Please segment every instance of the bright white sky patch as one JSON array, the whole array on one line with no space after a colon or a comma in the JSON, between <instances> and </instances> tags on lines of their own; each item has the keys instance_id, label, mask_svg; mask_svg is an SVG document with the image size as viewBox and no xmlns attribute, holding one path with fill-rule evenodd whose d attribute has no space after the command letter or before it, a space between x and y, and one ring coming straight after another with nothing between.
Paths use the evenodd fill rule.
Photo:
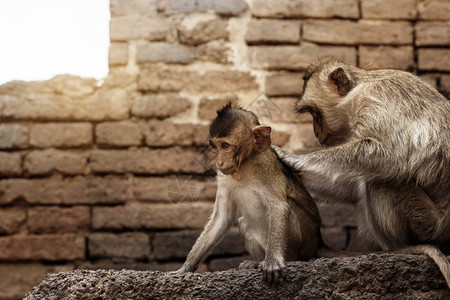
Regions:
<instances>
[{"instance_id":1,"label":"bright white sky patch","mask_svg":"<svg viewBox=\"0 0 450 300\"><path fill-rule=\"evenodd\" d=\"M108 69L109 23L110 18L109 5L109 0L0 0L0 84L13 80L46 80L58 74L71 74L99 79L107 75Z\"/></svg>"}]
</instances>

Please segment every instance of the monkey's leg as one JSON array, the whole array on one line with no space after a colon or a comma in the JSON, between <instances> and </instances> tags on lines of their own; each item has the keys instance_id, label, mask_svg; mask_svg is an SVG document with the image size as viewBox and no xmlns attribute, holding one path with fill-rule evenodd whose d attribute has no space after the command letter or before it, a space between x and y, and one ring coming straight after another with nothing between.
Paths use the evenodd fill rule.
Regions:
<instances>
[{"instance_id":1,"label":"monkey's leg","mask_svg":"<svg viewBox=\"0 0 450 300\"><path fill-rule=\"evenodd\" d=\"M238 268L241 269L256 269L265 256L265 252L263 248L248 230L246 223L243 217L240 217L238 221L240 233L244 236L246 248L253 260L247 260L241 263Z\"/></svg>"}]
</instances>

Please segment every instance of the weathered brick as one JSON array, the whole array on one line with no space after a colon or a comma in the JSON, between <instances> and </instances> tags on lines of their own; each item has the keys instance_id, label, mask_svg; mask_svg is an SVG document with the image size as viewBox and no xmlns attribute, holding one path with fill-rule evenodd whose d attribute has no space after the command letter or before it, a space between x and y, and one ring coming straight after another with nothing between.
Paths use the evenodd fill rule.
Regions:
<instances>
[{"instance_id":1,"label":"weathered brick","mask_svg":"<svg viewBox=\"0 0 450 300\"><path fill-rule=\"evenodd\" d=\"M195 52L192 48L182 45L178 44L160 43L154 43L142 42L138 44L136 57L138 63L154 62L177 63L186 64L190 62L195 59Z\"/></svg>"},{"instance_id":2,"label":"weathered brick","mask_svg":"<svg viewBox=\"0 0 450 300\"><path fill-rule=\"evenodd\" d=\"M207 222L212 211L213 203L202 203L198 202L190 205L160 204L153 204L131 203L125 206L111 207L93 207L93 227L95 230L102 229L111 229L115 230L132 229L198 229L203 227Z\"/></svg>"},{"instance_id":3,"label":"weathered brick","mask_svg":"<svg viewBox=\"0 0 450 300\"><path fill-rule=\"evenodd\" d=\"M266 77L265 86L265 94L268 96L282 96L293 95L298 96L301 94L303 87L303 73L298 73L291 72L289 73L281 73L269 75Z\"/></svg>"},{"instance_id":4,"label":"weathered brick","mask_svg":"<svg viewBox=\"0 0 450 300\"><path fill-rule=\"evenodd\" d=\"M20 154L16 153L0 152L0 176L15 176L20 175L22 171L21 164L22 159Z\"/></svg>"},{"instance_id":5,"label":"weathered brick","mask_svg":"<svg viewBox=\"0 0 450 300\"><path fill-rule=\"evenodd\" d=\"M70 234L66 235L38 235L12 236L0 237L0 260L16 261L19 260L34 260L57 261L66 260L85 259L85 241L84 237Z\"/></svg>"},{"instance_id":6,"label":"weathered brick","mask_svg":"<svg viewBox=\"0 0 450 300\"><path fill-rule=\"evenodd\" d=\"M0 280L0 299L22 299L31 289L33 287L45 279L46 275L50 273L67 272L73 269L73 265L44 265L37 263L2 263L0 266L0 273L2 276L2 280Z\"/></svg>"},{"instance_id":7,"label":"weathered brick","mask_svg":"<svg viewBox=\"0 0 450 300\"><path fill-rule=\"evenodd\" d=\"M90 209L85 206L76 206L67 208L55 207L33 207L28 210L28 217L27 224L29 232L34 233L75 233L83 231L88 231L90 226Z\"/></svg>"},{"instance_id":8,"label":"weathered brick","mask_svg":"<svg viewBox=\"0 0 450 300\"><path fill-rule=\"evenodd\" d=\"M300 40L300 22L294 21L266 20L268 19L252 19L249 23L245 38L246 42L250 44L265 43L298 43Z\"/></svg>"},{"instance_id":9,"label":"weathered brick","mask_svg":"<svg viewBox=\"0 0 450 300\"><path fill-rule=\"evenodd\" d=\"M125 1L119 0L110 0L110 10L112 16L125 16L140 15L144 15L155 16L157 13L156 9L157 5L156 6L157 1L153 0L129 0Z\"/></svg>"},{"instance_id":10,"label":"weathered brick","mask_svg":"<svg viewBox=\"0 0 450 300\"><path fill-rule=\"evenodd\" d=\"M311 122L312 118L311 118L310 114L306 113L302 114L296 113L295 106L298 100L297 98L279 97L281 98L270 98L271 103L276 106L279 113L275 111L267 118L272 122L293 123L306 123Z\"/></svg>"},{"instance_id":11,"label":"weathered brick","mask_svg":"<svg viewBox=\"0 0 450 300\"><path fill-rule=\"evenodd\" d=\"M313 1L305 0L280 0L276 1L254 0L252 6L252 14L259 17L291 18L300 17L306 17L329 18L333 17L350 18L355 19L359 17L358 0L341 0L337 4L335 0L317 0Z\"/></svg>"},{"instance_id":12,"label":"weathered brick","mask_svg":"<svg viewBox=\"0 0 450 300\"><path fill-rule=\"evenodd\" d=\"M189 0L163 0L158 2L158 10L163 11L167 15L183 13L188 13L193 12L197 10L197 1Z\"/></svg>"},{"instance_id":13,"label":"weathered brick","mask_svg":"<svg viewBox=\"0 0 450 300\"><path fill-rule=\"evenodd\" d=\"M253 46L249 47L249 58L251 66L256 68L273 69L303 70L307 68L310 63L316 61L318 57L327 56L333 56L344 61L345 62L354 65L356 64L356 49L353 47L329 46L319 46L308 43L303 43L299 46Z\"/></svg>"},{"instance_id":14,"label":"weathered brick","mask_svg":"<svg viewBox=\"0 0 450 300\"><path fill-rule=\"evenodd\" d=\"M49 174L53 172L57 172L68 175L85 174L87 166L88 153L84 152L72 152L49 149L47 150L39 150L30 152L25 156L24 163L24 170L32 175L40 175Z\"/></svg>"},{"instance_id":15,"label":"weathered brick","mask_svg":"<svg viewBox=\"0 0 450 300\"><path fill-rule=\"evenodd\" d=\"M217 184L215 179L209 179L201 180L193 178L190 176L172 176L170 177L136 177L133 181L133 185L134 199L141 201L168 201L175 204L180 203L191 203L200 200L214 200L217 189Z\"/></svg>"},{"instance_id":16,"label":"weathered brick","mask_svg":"<svg viewBox=\"0 0 450 300\"><path fill-rule=\"evenodd\" d=\"M197 0L197 6L198 4L197 11L203 12L208 10L213 9L215 13L222 15L237 15L246 10L248 6L244 0L230 0L226 1L218 0Z\"/></svg>"},{"instance_id":17,"label":"weathered brick","mask_svg":"<svg viewBox=\"0 0 450 300\"><path fill-rule=\"evenodd\" d=\"M433 87L437 89L437 81L440 76L438 75L440 74L422 74L418 76L424 81L429 84Z\"/></svg>"},{"instance_id":18,"label":"weathered brick","mask_svg":"<svg viewBox=\"0 0 450 300\"><path fill-rule=\"evenodd\" d=\"M136 89L137 74L128 74L125 68L121 67L110 67L108 75L104 79L102 86L102 88L109 89L120 88L129 89L134 92Z\"/></svg>"},{"instance_id":19,"label":"weathered brick","mask_svg":"<svg viewBox=\"0 0 450 300\"><path fill-rule=\"evenodd\" d=\"M449 1L445 0L419 0L418 7L419 19L430 20L450 20L450 5Z\"/></svg>"},{"instance_id":20,"label":"weathered brick","mask_svg":"<svg viewBox=\"0 0 450 300\"><path fill-rule=\"evenodd\" d=\"M149 235L142 233L125 233L121 234L101 233L93 233L88 236L88 244L89 258L120 258L143 259L148 258L150 253L150 248Z\"/></svg>"},{"instance_id":21,"label":"weathered brick","mask_svg":"<svg viewBox=\"0 0 450 300\"><path fill-rule=\"evenodd\" d=\"M327 246L333 249L338 250L342 250L346 248L348 242L347 239L347 231L341 228L321 228L321 235L324 242Z\"/></svg>"},{"instance_id":22,"label":"weathered brick","mask_svg":"<svg viewBox=\"0 0 450 300\"><path fill-rule=\"evenodd\" d=\"M110 23L110 37L111 41L124 41L136 39L144 39L152 41L158 41L165 40L170 28L170 24L167 19L162 19L147 17L125 16L120 16L118 17L112 17Z\"/></svg>"},{"instance_id":23,"label":"weathered brick","mask_svg":"<svg viewBox=\"0 0 450 300\"><path fill-rule=\"evenodd\" d=\"M175 232L167 232L155 233L155 234L152 240L153 251L157 260L181 259L185 258L188 254L201 232L199 231L179 231ZM233 228L228 232L217 246L213 248L209 254L209 256L240 255L245 252L244 240L237 229Z\"/></svg>"},{"instance_id":24,"label":"weathered brick","mask_svg":"<svg viewBox=\"0 0 450 300\"><path fill-rule=\"evenodd\" d=\"M126 43L111 43L109 49L108 61L110 66L115 65L123 65L127 64L128 60L128 44Z\"/></svg>"},{"instance_id":25,"label":"weathered brick","mask_svg":"<svg viewBox=\"0 0 450 300\"><path fill-rule=\"evenodd\" d=\"M189 109L191 105L188 99L178 95L174 94L160 94L156 95L146 95L140 96L134 99L132 107L132 114L139 117L156 118L165 118L173 116L185 111Z\"/></svg>"},{"instance_id":26,"label":"weathered brick","mask_svg":"<svg viewBox=\"0 0 450 300\"><path fill-rule=\"evenodd\" d=\"M103 146L137 146L141 144L143 137L139 124L133 122L127 121L123 121L121 122L109 122L101 123L96 126L95 131L96 143Z\"/></svg>"},{"instance_id":27,"label":"weathered brick","mask_svg":"<svg viewBox=\"0 0 450 300\"><path fill-rule=\"evenodd\" d=\"M81 178L63 180L59 179L35 179L31 180L23 179L8 179L0 181L0 204L7 204L19 199L24 199L27 203L36 204L62 204L66 205L79 204L111 204L124 203L130 198L131 192L131 183L125 179L115 178L108 178L87 177Z\"/></svg>"},{"instance_id":28,"label":"weathered brick","mask_svg":"<svg viewBox=\"0 0 450 300\"><path fill-rule=\"evenodd\" d=\"M214 97L205 97L201 98L199 105L198 114L199 114L199 118L209 120L213 120L217 115L217 111L228 103L230 102L235 103L238 101L238 97L235 95L222 95L224 96Z\"/></svg>"},{"instance_id":29,"label":"weathered brick","mask_svg":"<svg viewBox=\"0 0 450 300\"><path fill-rule=\"evenodd\" d=\"M208 271L210 272L223 271L231 269L235 269L238 268L241 263L245 260L249 260L253 259L249 256L238 256L236 257L219 258L213 259L208 263Z\"/></svg>"},{"instance_id":30,"label":"weathered brick","mask_svg":"<svg viewBox=\"0 0 450 300\"><path fill-rule=\"evenodd\" d=\"M401 69L405 70L409 68L414 67L414 48L411 46L402 46L398 47L384 46L361 46L359 49L359 63L360 67L372 69L389 68L397 69Z\"/></svg>"},{"instance_id":31,"label":"weathered brick","mask_svg":"<svg viewBox=\"0 0 450 300\"><path fill-rule=\"evenodd\" d=\"M429 70L446 71L450 71L450 49L418 49L418 68L421 70Z\"/></svg>"},{"instance_id":32,"label":"weathered brick","mask_svg":"<svg viewBox=\"0 0 450 300\"><path fill-rule=\"evenodd\" d=\"M138 81L138 90L157 92L171 92L184 90L193 93L204 93L208 92L217 93L225 93L231 91L249 91L258 89L254 76L248 72L233 70L227 70L207 71L203 73L189 70L183 70L170 66L153 65L146 68L142 68Z\"/></svg>"},{"instance_id":33,"label":"weathered brick","mask_svg":"<svg viewBox=\"0 0 450 300\"><path fill-rule=\"evenodd\" d=\"M450 94L450 75L442 75L441 77L440 84L440 88L447 96L447 98Z\"/></svg>"},{"instance_id":34,"label":"weathered brick","mask_svg":"<svg viewBox=\"0 0 450 300\"><path fill-rule=\"evenodd\" d=\"M3 102L2 118L17 120L44 120L48 121L87 120L91 120L95 121L100 120L118 120L128 118L131 103L128 100L126 93L123 89L114 89L112 90L100 90L93 95L83 99L72 99L68 96L55 94L37 94L26 97L22 96L0 95L0 102Z\"/></svg>"},{"instance_id":35,"label":"weathered brick","mask_svg":"<svg viewBox=\"0 0 450 300\"><path fill-rule=\"evenodd\" d=\"M303 39L309 41L321 43L354 45L363 44L385 44L396 45L411 44L413 41L413 27L409 22L399 21L394 22L384 21L376 21L362 20L357 22L345 20L310 20L303 23Z\"/></svg>"},{"instance_id":36,"label":"weathered brick","mask_svg":"<svg viewBox=\"0 0 450 300\"><path fill-rule=\"evenodd\" d=\"M194 17L190 18L188 17L183 20L179 29L179 38L180 42L185 44L192 45L198 45L210 41L220 39L228 39L227 21L217 17L205 19L201 18Z\"/></svg>"},{"instance_id":37,"label":"weathered brick","mask_svg":"<svg viewBox=\"0 0 450 300\"><path fill-rule=\"evenodd\" d=\"M57 75L46 81L33 81L29 82L21 81L12 81L2 85L0 85L0 95L21 96L28 96L33 97L38 94L59 94L77 98L80 97L84 97L94 93L97 88L98 81L94 78L87 78L66 74L64 75Z\"/></svg>"},{"instance_id":38,"label":"weathered brick","mask_svg":"<svg viewBox=\"0 0 450 300\"><path fill-rule=\"evenodd\" d=\"M145 141L147 145L160 147L163 146L172 146L176 145L181 146L190 146L192 145L203 146L207 145L207 139L209 126L205 125L188 123L173 123L169 121L163 121L151 120L144 127L143 131L145 135Z\"/></svg>"},{"instance_id":39,"label":"weathered brick","mask_svg":"<svg viewBox=\"0 0 450 300\"><path fill-rule=\"evenodd\" d=\"M0 208L0 234L12 234L17 232L26 219L26 214L24 209L13 207L8 208Z\"/></svg>"},{"instance_id":40,"label":"weathered brick","mask_svg":"<svg viewBox=\"0 0 450 300\"><path fill-rule=\"evenodd\" d=\"M285 145L289 140L291 136L289 133L278 130L276 130L276 129L272 131L272 137L271 135L272 140L272 144L280 147Z\"/></svg>"},{"instance_id":41,"label":"weathered brick","mask_svg":"<svg viewBox=\"0 0 450 300\"><path fill-rule=\"evenodd\" d=\"M5 149L26 148L28 145L28 129L26 126L18 124L0 124L0 149Z\"/></svg>"},{"instance_id":42,"label":"weathered brick","mask_svg":"<svg viewBox=\"0 0 450 300\"><path fill-rule=\"evenodd\" d=\"M318 207L322 222L322 227L357 227L356 214L356 206L348 204L335 205L331 204L327 204L321 203Z\"/></svg>"},{"instance_id":43,"label":"weathered brick","mask_svg":"<svg viewBox=\"0 0 450 300\"><path fill-rule=\"evenodd\" d=\"M38 148L59 147L63 148L68 147L80 147L92 145L93 139L93 131L91 123L46 123L44 124L36 124L31 127L30 132L30 145Z\"/></svg>"},{"instance_id":44,"label":"weathered brick","mask_svg":"<svg viewBox=\"0 0 450 300\"><path fill-rule=\"evenodd\" d=\"M302 153L309 152L312 150L319 148L318 143L315 137L312 124L298 124L300 125L295 125L295 127L291 129L292 131L291 135L290 144L294 146L293 153ZM309 117L307 113L306 117Z\"/></svg>"},{"instance_id":45,"label":"weathered brick","mask_svg":"<svg viewBox=\"0 0 450 300\"><path fill-rule=\"evenodd\" d=\"M227 64L231 63L230 54L231 56L231 49L228 44L221 40L217 40L199 45L197 48L196 56L198 60L207 61L223 64Z\"/></svg>"},{"instance_id":46,"label":"weathered brick","mask_svg":"<svg viewBox=\"0 0 450 300\"><path fill-rule=\"evenodd\" d=\"M388 0L362 0L361 3L361 7L362 17L365 19L414 19L417 14L416 4L416 0L398 0L394 1Z\"/></svg>"},{"instance_id":47,"label":"weathered brick","mask_svg":"<svg viewBox=\"0 0 450 300\"><path fill-rule=\"evenodd\" d=\"M200 164L199 160L202 159L202 153L193 149L184 149L177 147L172 148L152 150L143 149L139 150L93 150L90 157L90 165L92 170L96 173L125 173L148 174L188 173L202 174L208 171Z\"/></svg>"},{"instance_id":48,"label":"weathered brick","mask_svg":"<svg viewBox=\"0 0 450 300\"><path fill-rule=\"evenodd\" d=\"M415 44L418 46L450 46L450 22L418 22L415 27L416 31L416 37Z\"/></svg>"}]
</instances>

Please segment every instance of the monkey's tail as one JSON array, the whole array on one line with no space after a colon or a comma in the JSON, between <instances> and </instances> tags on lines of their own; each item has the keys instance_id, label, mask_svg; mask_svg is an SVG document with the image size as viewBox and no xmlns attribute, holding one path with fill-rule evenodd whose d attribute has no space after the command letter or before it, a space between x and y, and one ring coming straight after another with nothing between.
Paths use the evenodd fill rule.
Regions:
<instances>
[{"instance_id":1,"label":"monkey's tail","mask_svg":"<svg viewBox=\"0 0 450 300\"><path fill-rule=\"evenodd\" d=\"M441 251L441 250L434 246L430 245L417 245L393 251L394 253L411 254L424 254L430 257L437 265L445 279L447 283L448 288L450 289L450 263L445 255Z\"/></svg>"}]
</instances>

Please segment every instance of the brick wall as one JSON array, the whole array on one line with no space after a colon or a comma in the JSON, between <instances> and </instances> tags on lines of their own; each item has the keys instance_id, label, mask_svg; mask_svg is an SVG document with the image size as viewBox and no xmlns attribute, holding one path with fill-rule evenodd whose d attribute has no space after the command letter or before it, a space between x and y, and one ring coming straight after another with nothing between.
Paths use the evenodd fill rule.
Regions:
<instances>
[{"instance_id":1,"label":"brick wall","mask_svg":"<svg viewBox=\"0 0 450 300\"><path fill-rule=\"evenodd\" d=\"M302 88L302 71L319 56L332 55L357 66L371 68L388 67L412 71L448 96L450 92L450 4L447 0L338 0L247 0L111 0L109 75L102 81L66 75L57 76L45 82L10 82L0 87L0 298L20 298L47 273L82 268L130 268L152 270L174 270L180 266L210 214L216 187L205 142L209 123L218 108L229 101L236 101L259 114L263 121L274 127L274 142L291 151L302 152L317 148L309 116L298 116L293 111L295 100ZM346 249L356 229L353 206L320 205L324 239L335 248ZM236 266L246 255L238 230L233 229L199 269L214 271Z\"/></svg>"}]
</instances>

